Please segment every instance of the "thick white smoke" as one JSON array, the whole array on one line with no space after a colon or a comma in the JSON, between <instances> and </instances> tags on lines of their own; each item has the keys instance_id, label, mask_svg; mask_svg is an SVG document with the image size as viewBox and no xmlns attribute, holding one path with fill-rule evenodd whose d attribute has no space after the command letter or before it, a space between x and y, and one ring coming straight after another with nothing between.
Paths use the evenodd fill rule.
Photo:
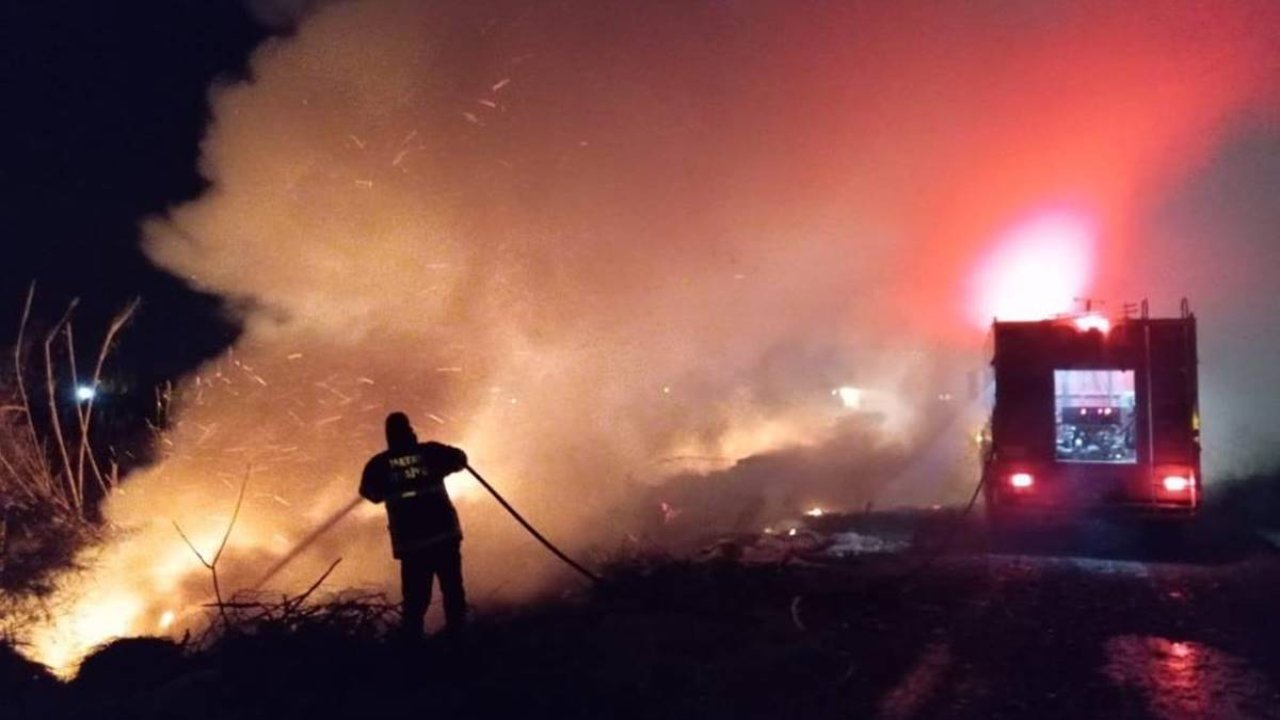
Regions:
<instances>
[{"instance_id":1,"label":"thick white smoke","mask_svg":"<svg viewBox=\"0 0 1280 720\"><path fill-rule=\"evenodd\" d=\"M159 265L231 300L247 330L231 353L210 363L174 393L160 463L134 476L108 506L110 518L133 533L102 558L73 620L37 640L42 655L56 663L111 633L178 628L197 620L210 593L207 576L174 524L209 558L227 525L238 487L247 481L246 500L219 569L226 592L250 586L272 562L353 495L363 461L382 447L382 419L390 410L407 410L423 436L457 444L541 529L590 561L648 527L658 508L652 487L708 457L715 468L764 451L821 446L839 439L841 404L830 390L848 382L870 388L872 422L809 469L838 491L828 498L852 502L911 472L888 447L909 439L917 398L933 390L932 362L908 341L886 342L892 282L874 269L892 254L894 234L845 191L817 193L793 185L806 167L776 155L771 134L779 125L762 103L752 114L731 113L716 97L730 91L749 106L781 89L739 73L752 59L754 30L721 46L702 40L737 23L734 12L631 6L464 7L388 1L326 4L291 37L266 44L252 59L252 81L213 92L214 121L203 144L201 168L212 184L205 196L145 225L146 250ZM566 573L462 476L450 480L464 519L468 575L475 604L548 590ZM381 508L366 506L317 543L269 587L278 591L303 588L339 557L330 587L395 586ZM702 511L709 531L764 495L780 497L756 479L723 492L724 513ZM779 470L776 483L797 483L802 464ZM633 21L652 27L659 41L630 33ZM860 456L896 458L860 467Z\"/></svg>"},{"instance_id":2,"label":"thick white smoke","mask_svg":"<svg viewBox=\"0 0 1280 720\"><path fill-rule=\"evenodd\" d=\"M216 545L242 478L249 474L248 499L225 559L229 587L242 586L354 493L361 464L382 447L381 420L389 410L407 410L422 435L458 445L533 521L577 553L609 548L656 514L651 488L673 473L770 454L741 468L742 486L724 483L728 521L762 493L785 506L829 497L850 504L895 496L921 502L953 498L971 416L937 411L939 395L967 402L962 376L982 362L959 292L977 247L1010 218L1075 195L1102 167L1100 213L1140 185L1179 134L1204 130L1210 111L1160 133L1111 107L1145 102L1163 118L1195 106L1201 78L1156 52L1177 37L1137 12L1103 18L1096 36L1071 30L1111 6L1047 5L1044 12L992 15L922 2L915 12L886 12L877 3L816 3L803 14L788 2L686 3L365 0L333 3L266 2L258 8L284 23L315 7L292 36L267 42L253 56L250 82L216 88L200 168L212 185L204 196L145 224L145 248L157 264L232 302L247 330L232 354L212 362L177 393L163 462L132 479L107 508L114 521L139 528L98 573L102 597L122 598L109 632L142 629L204 597L204 575L169 523L176 520L203 551ZM563 573L465 478L455 478L475 601L543 591ZM280 589L305 586L336 557L344 558L331 584L389 586L394 580L380 509L366 506L280 579ZM1089 84L1138 37L1150 55L1133 54L1107 93ZM845 384L867 389L870 406L851 422L830 391ZM1169 28L1198 27L1194 11L1167 14ZM1229 80L1246 74L1205 53ZM1046 169L1029 181L1030 154Z\"/></svg>"}]
</instances>

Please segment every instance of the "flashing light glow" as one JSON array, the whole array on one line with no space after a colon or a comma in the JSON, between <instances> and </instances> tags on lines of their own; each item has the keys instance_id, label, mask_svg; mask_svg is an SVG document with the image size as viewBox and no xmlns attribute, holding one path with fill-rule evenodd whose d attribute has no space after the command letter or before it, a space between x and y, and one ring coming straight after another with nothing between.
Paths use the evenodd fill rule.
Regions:
<instances>
[{"instance_id":1,"label":"flashing light glow","mask_svg":"<svg viewBox=\"0 0 1280 720\"><path fill-rule=\"evenodd\" d=\"M843 386L832 391L832 395L837 396L844 407L850 409L859 409L862 404L864 391L859 388L848 386Z\"/></svg>"},{"instance_id":2,"label":"flashing light glow","mask_svg":"<svg viewBox=\"0 0 1280 720\"><path fill-rule=\"evenodd\" d=\"M1178 493L1186 491L1190 486L1191 482L1189 477L1176 475L1165 476L1162 481L1162 485L1166 491L1171 492Z\"/></svg>"},{"instance_id":3,"label":"flashing light glow","mask_svg":"<svg viewBox=\"0 0 1280 720\"><path fill-rule=\"evenodd\" d=\"M75 396L77 401L85 402L95 399L97 392L95 387L88 385L78 385L75 389Z\"/></svg>"},{"instance_id":4,"label":"flashing light glow","mask_svg":"<svg viewBox=\"0 0 1280 720\"><path fill-rule=\"evenodd\" d=\"M1018 473L1015 473L1010 476L1010 484L1015 488L1025 489L1031 487L1034 482L1034 477L1029 473L1022 472Z\"/></svg>"},{"instance_id":5,"label":"flashing light glow","mask_svg":"<svg viewBox=\"0 0 1280 720\"><path fill-rule=\"evenodd\" d=\"M1108 319L1097 315L1085 315L1075 319L1074 323L1077 329L1082 332L1096 330L1106 335L1111 330L1111 324Z\"/></svg>"},{"instance_id":6,"label":"flashing light glow","mask_svg":"<svg viewBox=\"0 0 1280 720\"><path fill-rule=\"evenodd\" d=\"M820 507L813 507L805 512L805 515L811 517L821 517L825 514L824 510Z\"/></svg>"},{"instance_id":7,"label":"flashing light glow","mask_svg":"<svg viewBox=\"0 0 1280 720\"><path fill-rule=\"evenodd\" d=\"M984 328L994 319L1009 321L1045 319L1070 311L1077 299L1084 295L1091 280L1096 242L1094 227L1086 218L1067 212L1051 212L1037 215L1012 227L997 239L996 249L986 257L971 278L974 295L974 319Z\"/></svg>"}]
</instances>

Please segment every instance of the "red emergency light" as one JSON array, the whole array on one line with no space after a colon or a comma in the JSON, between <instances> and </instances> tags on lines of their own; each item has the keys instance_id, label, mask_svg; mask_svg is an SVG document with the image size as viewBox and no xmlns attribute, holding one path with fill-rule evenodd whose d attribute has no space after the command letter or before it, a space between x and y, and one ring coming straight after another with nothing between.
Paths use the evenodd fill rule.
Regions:
<instances>
[{"instance_id":1,"label":"red emergency light","mask_svg":"<svg viewBox=\"0 0 1280 720\"><path fill-rule=\"evenodd\" d=\"M1029 489L1034 483L1034 478L1030 473L1022 472L1012 474L1009 478L1010 486L1019 489Z\"/></svg>"},{"instance_id":2,"label":"red emergency light","mask_svg":"<svg viewBox=\"0 0 1280 720\"><path fill-rule=\"evenodd\" d=\"M1191 486L1191 477L1180 475L1169 475L1162 478L1162 485L1165 490L1172 493L1181 493L1187 491Z\"/></svg>"}]
</instances>

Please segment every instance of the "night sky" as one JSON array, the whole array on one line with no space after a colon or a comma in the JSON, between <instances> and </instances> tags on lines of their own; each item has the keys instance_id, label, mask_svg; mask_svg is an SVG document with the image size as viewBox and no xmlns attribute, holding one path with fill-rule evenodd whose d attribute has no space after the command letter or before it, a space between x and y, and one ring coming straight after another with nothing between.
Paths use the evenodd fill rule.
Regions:
<instances>
[{"instance_id":1,"label":"night sky","mask_svg":"<svg viewBox=\"0 0 1280 720\"><path fill-rule=\"evenodd\" d=\"M6 338L15 333L28 282L38 281L36 324L54 322L72 297L82 298L76 329L82 338L100 335L109 317L137 294L143 297L143 308L123 338L117 359L139 388L175 377L234 340L237 330L214 297L196 293L172 275L156 269L139 251L139 220L198 194L205 185L196 170L199 141L208 120L208 88L212 82L243 77L249 51L268 34L239 3L196 0L134 0L106 3L78 0L5 2L0 8L0 84L6 96L0 121L6 145L0 165L0 220L5 248L3 280L0 284L0 315ZM93 352L87 340L81 352Z\"/></svg>"},{"instance_id":2,"label":"night sky","mask_svg":"<svg viewBox=\"0 0 1280 720\"><path fill-rule=\"evenodd\" d=\"M1076 256L1031 258L1046 268L1076 267L1081 291L1119 303L1150 296L1166 312L1185 294L1204 315L1207 404L1222 409L1220 448L1248 435L1255 450L1271 442L1254 386L1279 379L1261 349L1279 344L1269 283L1280 263L1275 247L1280 70L1275 3L915 2L890 10L877 3L751 1L635 4L602 2L310 3L304 0L83 2L7 2L0 12L0 82L6 93L0 183L0 223L8 249L0 294L0 328L15 327L28 282L39 280L37 322L49 323L76 295L82 353L115 309L141 294L144 308L121 341L116 368L140 410L157 382L181 375L237 340L240 321L273 317L224 303L262 302L303 328L353 337L391 316L420 320L376 291L430 286L431 257L422 276L348 287L347 278L410 265L437 251L411 238L389 238L374 252L352 240L411 215L469 243L467 297L448 298L448 321L517 323L512 334L647 351L677 372L717 374L733 382L821 375L824 384L846 370L811 360L838 354L827 345L907 340L974 356L993 302L976 296L1006 289L981 267L1017 264L992 249L1021 242L1026 230L1089 234ZM310 4L324 8L315 21L259 58L280 75L246 86L251 52L281 27L262 18L298 16ZM687 356L611 336L619 326L686 350ZM248 105L252 121L227 113L219 129L210 96ZM510 338L456 336L455 341L511 352ZM779 307L777 324L718 322L730 312L768 318ZM481 290L520 309L470 307ZM140 250L151 218L151 250L171 271L159 272ZM1036 219L1062 208L1083 218L1077 226ZM201 196L205 172L231 192ZM796 398L797 388L781 382L761 394ZM379 106L392 92L405 94L399 105Z\"/></svg>"}]
</instances>

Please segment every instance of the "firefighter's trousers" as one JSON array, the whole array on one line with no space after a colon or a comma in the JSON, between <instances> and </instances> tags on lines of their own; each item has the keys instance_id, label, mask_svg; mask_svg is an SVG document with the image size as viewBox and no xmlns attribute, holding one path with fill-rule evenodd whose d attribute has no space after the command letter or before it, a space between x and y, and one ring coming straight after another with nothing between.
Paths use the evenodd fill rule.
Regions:
<instances>
[{"instance_id":1,"label":"firefighter's trousers","mask_svg":"<svg viewBox=\"0 0 1280 720\"><path fill-rule=\"evenodd\" d=\"M405 554L401 560L401 572L403 603L403 629L406 635L412 637L421 637L423 633L424 618L431 601L433 579L438 577L443 600L446 628L452 631L460 630L466 620L466 601L461 566L460 539L439 542L425 548Z\"/></svg>"}]
</instances>

